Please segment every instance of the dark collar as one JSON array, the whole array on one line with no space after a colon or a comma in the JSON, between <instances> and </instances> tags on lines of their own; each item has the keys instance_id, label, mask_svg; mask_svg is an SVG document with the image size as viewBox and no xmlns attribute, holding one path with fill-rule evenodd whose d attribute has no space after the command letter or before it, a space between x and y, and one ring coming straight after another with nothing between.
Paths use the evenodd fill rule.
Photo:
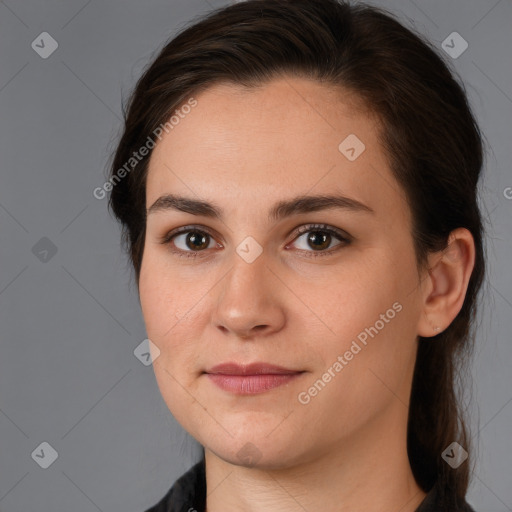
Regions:
<instances>
[{"instance_id":1,"label":"dark collar","mask_svg":"<svg viewBox=\"0 0 512 512\"><path fill-rule=\"evenodd\" d=\"M145 512L204 512L206 504L206 489L205 462L204 457L179 478L160 502L153 507Z\"/></svg>"}]
</instances>

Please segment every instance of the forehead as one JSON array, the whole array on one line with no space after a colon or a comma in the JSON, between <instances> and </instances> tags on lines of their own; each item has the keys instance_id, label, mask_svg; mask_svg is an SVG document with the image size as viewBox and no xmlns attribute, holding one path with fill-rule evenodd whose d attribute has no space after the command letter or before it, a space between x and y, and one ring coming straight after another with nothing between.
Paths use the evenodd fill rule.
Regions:
<instances>
[{"instance_id":1,"label":"forehead","mask_svg":"<svg viewBox=\"0 0 512 512\"><path fill-rule=\"evenodd\" d=\"M378 138L380 127L376 118L365 109L360 100L353 95L310 80L297 78L280 78L254 89L232 84L216 84L193 97L198 104L186 114L181 114L179 123L164 135L153 151L149 167L146 194L148 207L164 191L217 199L221 194L226 201L251 201L263 205L266 198L298 195L311 191L317 193L337 191L378 207L379 202L384 207L403 199L402 191L392 176Z\"/></svg>"}]
</instances>

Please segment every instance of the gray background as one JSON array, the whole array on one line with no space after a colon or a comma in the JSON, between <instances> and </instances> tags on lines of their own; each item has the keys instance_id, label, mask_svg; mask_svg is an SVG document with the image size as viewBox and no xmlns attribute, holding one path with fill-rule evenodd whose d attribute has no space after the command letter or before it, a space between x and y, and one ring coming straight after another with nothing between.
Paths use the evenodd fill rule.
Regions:
<instances>
[{"instance_id":1,"label":"gray background","mask_svg":"<svg viewBox=\"0 0 512 512\"><path fill-rule=\"evenodd\" d=\"M121 101L129 93L143 67L168 38L193 17L228 3L220 0L110 0L104 3L97 0L6 0L0 3L0 138L1 170L0 205L0 308L1 342L0 373L0 508L1 512L112 511L142 511L159 500L173 483L198 457L198 446L173 419L161 397L151 367L143 365L133 352L146 336L135 288L130 285L129 267L119 245L119 227L108 214L106 201L93 198L92 190L103 184L107 160L120 133ZM479 512L512 511L511 463L512 389L511 360L512 273L509 268L512 204L511 144L512 122L512 4L510 0L395 0L374 2L398 13L405 24L427 35L441 51L442 40L456 30L470 45L456 60L446 56L463 79L489 145L482 194L484 213L487 220L489 273L473 367L472 429L479 454L468 499ZM45 30L58 42L58 49L45 60L30 45ZM45 441L58 452L58 457L48 469L41 468L31 454Z\"/></svg>"}]
</instances>

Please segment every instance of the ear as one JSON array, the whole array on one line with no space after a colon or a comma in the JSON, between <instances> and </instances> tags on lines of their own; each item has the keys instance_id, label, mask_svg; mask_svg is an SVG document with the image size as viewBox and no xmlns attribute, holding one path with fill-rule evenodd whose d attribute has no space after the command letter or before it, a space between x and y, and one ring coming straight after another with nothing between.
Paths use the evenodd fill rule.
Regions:
<instances>
[{"instance_id":1,"label":"ear","mask_svg":"<svg viewBox=\"0 0 512 512\"><path fill-rule=\"evenodd\" d=\"M443 250L429 255L428 261L429 267L427 276L423 284L422 305L423 310L418 321L418 335L424 337L431 337L437 335L447 328L462 308L471 274L474 266L475 256L474 240L468 229L458 228L450 233L447 247Z\"/></svg>"}]
</instances>

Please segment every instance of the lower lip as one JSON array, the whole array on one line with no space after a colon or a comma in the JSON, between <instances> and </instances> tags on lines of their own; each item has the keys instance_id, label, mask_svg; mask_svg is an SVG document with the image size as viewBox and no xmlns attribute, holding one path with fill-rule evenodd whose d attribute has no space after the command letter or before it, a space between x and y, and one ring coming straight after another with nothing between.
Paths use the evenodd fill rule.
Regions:
<instances>
[{"instance_id":1,"label":"lower lip","mask_svg":"<svg viewBox=\"0 0 512 512\"><path fill-rule=\"evenodd\" d=\"M237 375L215 374L206 374L217 386L226 391L243 395L247 395L261 393L275 388L288 383L299 376L303 372L291 374L275 374L253 375Z\"/></svg>"}]
</instances>

